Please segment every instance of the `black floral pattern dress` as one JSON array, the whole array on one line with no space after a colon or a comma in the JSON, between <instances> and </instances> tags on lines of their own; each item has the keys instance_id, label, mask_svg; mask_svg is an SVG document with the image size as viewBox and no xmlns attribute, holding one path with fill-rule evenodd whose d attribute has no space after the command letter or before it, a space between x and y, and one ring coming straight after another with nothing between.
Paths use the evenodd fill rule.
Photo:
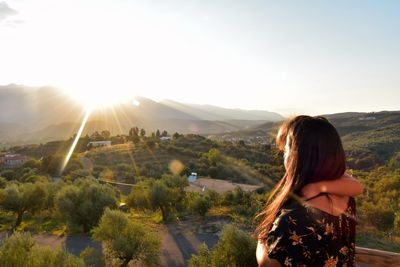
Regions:
<instances>
[{"instance_id":1,"label":"black floral pattern dress","mask_svg":"<svg viewBox=\"0 0 400 267\"><path fill-rule=\"evenodd\" d=\"M276 218L266 240L269 258L278 260L282 266L321 266L325 267L344 266L354 266L355 250L355 202L354 198L349 198L349 202L347 210L339 216L335 216L315 208L307 207L293 201L282 208Z\"/></svg>"}]
</instances>

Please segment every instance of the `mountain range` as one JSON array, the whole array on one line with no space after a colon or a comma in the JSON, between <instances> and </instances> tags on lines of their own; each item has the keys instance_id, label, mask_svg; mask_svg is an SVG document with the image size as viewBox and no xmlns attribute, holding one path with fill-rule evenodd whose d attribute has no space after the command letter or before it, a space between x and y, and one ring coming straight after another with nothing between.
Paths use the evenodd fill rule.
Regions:
<instances>
[{"instance_id":1,"label":"mountain range","mask_svg":"<svg viewBox=\"0 0 400 267\"><path fill-rule=\"evenodd\" d=\"M83 134L90 134L95 131L108 130L113 134L127 134L130 128L134 126L146 129L146 131L166 130L170 133L176 132L183 133L214 134L244 130L264 123L281 121L285 118L277 113L261 110L231 109L208 105L190 104L182 103L171 100L163 100L158 102L144 97L136 97L130 101L106 108L93 111L85 127ZM21 85L12 84L0 87L0 144L18 144L39 143L68 138L77 132L84 115L84 107L76 101L69 97L57 88L47 86L43 87L33 87ZM132 101L139 102L139 105L134 105Z\"/></svg>"}]
</instances>

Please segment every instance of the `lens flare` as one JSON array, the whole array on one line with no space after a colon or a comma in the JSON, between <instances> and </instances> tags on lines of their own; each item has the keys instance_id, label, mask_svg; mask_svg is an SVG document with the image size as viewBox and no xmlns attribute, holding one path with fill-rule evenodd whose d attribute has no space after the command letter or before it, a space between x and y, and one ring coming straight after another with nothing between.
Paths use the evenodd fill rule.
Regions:
<instances>
[{"instance_id":1,"label":"lens flare","mask_svg":"<svg viewBox=\"0 0 400 267\"><path fill-rule=\"evenodd\" d=\"M67 155L62 164L60 171L60 175L62 174L69 161L76 146L81 136L89 117L91 113L91 109L89 108L87 108L83 119L77 134L69 150Z\"/></svg>"},{"instance_id":2,"label":"lens flare","mask_svg":"<svg viewBox=\"0 0 400 267\"><path fill-rule=\"evenodd\" d=\"M170 171L174 174L180 174L181 172L184 168L184 164L179 160L174 160L170 162L169 167Z\"/></svg>"}]
</instances>

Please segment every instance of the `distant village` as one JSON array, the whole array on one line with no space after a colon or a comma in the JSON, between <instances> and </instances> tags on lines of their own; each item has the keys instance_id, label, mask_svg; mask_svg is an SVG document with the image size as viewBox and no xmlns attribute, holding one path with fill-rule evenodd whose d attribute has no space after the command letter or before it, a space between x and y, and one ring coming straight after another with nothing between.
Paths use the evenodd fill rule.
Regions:
<instances>
[{"instance_id":1,"label":"distant village","mask_svg":"<svg viewBox=\"0 0 400 267\"><path fill-rule=\"evenodd\" d=\"M216 141L224 141L241 144L250 145L268 145L268 147L271 143L271 141L267 135L267 134L263 133L262 135L253 136L243 137L234 136L233 134L215 135L210 135L206 137Z\"/></svg>"}]
</instances>

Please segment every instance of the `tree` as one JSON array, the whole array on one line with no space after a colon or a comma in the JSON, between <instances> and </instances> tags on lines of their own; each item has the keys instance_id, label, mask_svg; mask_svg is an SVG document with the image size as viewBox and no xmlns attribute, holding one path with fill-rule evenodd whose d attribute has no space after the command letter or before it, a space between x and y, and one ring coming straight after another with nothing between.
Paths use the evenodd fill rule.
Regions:
<instances>
[{"instance_id":1,"label":"tree","mask_svg":"<svg viewBox=\"0 0 400 267\"><path fill-rule=\"evenodd\" d=\"M172 137L173 137L174 140L178 139L178 138L182 136L178 133L176 132L175 132Z\"/></svg>"},{"instance_id":2,"label":"tree","mask_svg":"<svg viewBox=\"0 0 400 267\"><path fill-rule=\"evenodd\" d=\"M101 251L92 247L86 247L80 254L80 258L84 261L86 266L89 267L105 267L105 260L103 255Z\"/></svg>"},{"instance_id":3,"label":"tree","mask_svg":"<svg viewBox=\"0 0 400 267\"><path fill-rule=\"evenodd\" d=\"M74 171L83 169L83 165L81 161L77 157L76 155L73 155L70 159L69 161L65 167L64 171L63 169L63 174L68 174Z\"/></svg>"},{"instance_id":4,"label":"tree","mask_svg":"<svg viewBox=\"0 0 400 267\"><path fill-rule=\"evenodd\" d=\"M139 133L140 132L138 127L134 127L129 130L129 140L130 140L134 143L136 144L140 142Z\"/></svg>"},{"instance_id":5,"label":"tree","mask_svg":"<svg viewBox=\"0 0 400 267\"><path fill-rule=\"evenodd\" d=\"M209 165L213 166L217 166L217 164L223 161L223 158L221 153L218 149L212 148L206 153L204 153L202 157L207 161Z\"/></svg>"},{"instance_id":6,"label":"tree","mask_svg":"<svg viewBox=\"0 0 400 267\"><path fill-rule=\"evenodd\" d=\"M36 169L40 168L40 163L39 161L34 159L31 159L29 160L22 165L23 168L29 168L33 169L36 168Z\"/></svg>"},{"instance_id":7,"label":"tree","mask_svg":"<svg viewBox=\"0 0 400 267\"><path fill-rule=\"evenodd\" d=\"M204 243L199 246L198 255L193 254L189 261L188 262L188 266L191 267L207 267L211 266L211 255L209 250L206 244Z\"/></svg>"},{"instance_id":8,"label":"tree","mask_svg":"<svg viewBox=\"0 0 400 267\"><path fill-rule=\"evenodd\" d=\"M5 210L15 212L17 217L14 225L13 229L15 229L21 224L24 214L28 212L33 213L38 210L44 207L45 203L47 203L47 198L49 194L47 184L43 183L24 183L20 184L10 184L0 191L0 207Z\"/></svg>"},{"instance_id":9,"label":"tree","mask_svg":"<svg viewBox=\"0 0 400 267\"><path fill-rule=\"evenodd\" d=\"M135 222L130 220L127 215L120 211L114 210L106 209L102 217L98 226L93 229L92 234L94 239L105 243L105 256L107 261L111 261L116 260L120 262L120 266L128 266L129 262L133 261L145 266L158 266L161 243L159 237L141 223Z\"/></svg>"},{"instance_id":10,"label":"tree","mask_svg":"<svg viewBox=\"0 0 400 267\"><path fill-rule=\"evenodd\" d=\"M68 173L68 175L63 176L63 180L66 181L70 181L72 182L78 179L81 179L93 177L90 171L85 169L79 169L72 171Z\"/></svg>"},{"instance_id":11,"label":"tree","mask_svg":"<svg viewBox=\"0 0 400 267\"><path fill-rule=\"evenodd\" d=\"M153 208L157 209L158 208L161 210L163 221L167 221L169 217L171 205L171 201L173 198L171 190L161 181L156 181L153 185L150 190L150 200Z\"/></svg>"},{"instance_id":12,"label":"tree","mask_svg":"<svg viewBox=\"0 0 400 267\"><path fill-rule=\"evenodd\" d=\"M179 174L174 174L170 175L165 174L161 176L161 180L167 187L170 191L170 202L171 208L177 211L180 211L186 209L185 201L186 193L185 188L189 185L187 177L178 175Z\"/></svg>"},{"instance_id":13,"label":"tree","mask_svg":"<svg viewBox=\"0 0 400 267\"><path fill-rule=\"evenodd\" d=\"M95 131L90 137L91 140L94 141L104 141L104 139L102 135L97 131Z\"/></svg>"},{"instance_id":14,"label":"tree","mask_svg":"<svg viewBox=\"0 0 400 267\"><path fill-rule=\"evenodd\" d=\"M155 141L151 139L150 140L146 140L146 142L145 143L148 148L154 148L155 146Z\"/></svg>"},{"instance_id":15,"label":"tree","mask_svg":"<svg viewBox=\"0 0 400 267\"><path fill-rule=\"evenodd\" d=\"M162 134L161 132L161 137L167 137L168 136L168 132L165 130L163 130Z\"/></svg>"},{"instance_id":16,"label":"tree","mask_svg":"<svg viewBox=\"0 0 400 267\"><path fill-rule=\"evenodd\" d=\"M200 195L195 196L191 205L192 210L199 214L200 215L204 218L209 209L211 208L212 204L210 197L206 195L202 195L198 194Z\"/></svg>"},{"instance_id":17,"label":"tree","mask_svg":"<svg viewBox=\"0 0 400 267\"><path fill-rule=\"evenodd\" d=\"M394 225L394 231L399 234L400 234L400 211L395 214Z\"/></svg>"},{"instance_id":18,"label":"tree","mask_svg":"<svg viewBox=\"0 0 400 267\"><path fill-rule=\"evenodd\" d=\"M5 238L0 245L0 266L25 267L42 267L40 266L53 267L65 266L72 267L85 267L85 262L72 254L67 252L64 248L57 248L41 247L36 245L34 240L29 233L19 233L17 232L12 235Z\"/></svg>"},{"instance_id":19,"label":"tree","mask_svg":"<svg viewBox=\"0 0 400 267\"><path fill-rule=\"evenodd\" d=\"M254 240L247 234L241 230L231 225L224 226L224 228L220 239L211 252L208 249L204 244L200 249L198 255L193 255L189 262L189 267L216 267L233 266L238 267L257 266L257 263L255 255L256 251L256 241Z\"/></svg>"},{"instance_id":20,"label":"tree","mask_svg":"<svg viewBox=\"0 0 400 267\"><path fill-rule=\"evenodd\" d=\"M136 181L137 170L136 170L134 165L123 163L121 163L117 165L115 169L115 177L118 177L120 181L121 180L125 181L127 183L135 183Z\"/></svg>"},{"instance_id":21,"label":"tree","mask_svg":"<svg viewBox=\"0 0 400 267\"><path fill-rule=\"evenodd\" d=\"M157 129L155 136L157 139L160 139L161 135L159 129Z\"/></svg>"},{"instance_id":22,"label":"tree","mask_svg":"<svg viewBox=\"0 0 400 267\"><path fill-rule=\"evenodd\" d=\"M146 133L145 129L141 128L143 129L140 129L140 136L143 137L147 134Z\"/></svg>"},{"instance_id":23,"label":"tree","mask_svg":"<svg viewBox=\"0 0 400 267\"><path fill-rule=\"evenodd\" d=\"M238 143L239 146L244 147L246 146L245 141L243 140L239 140Z\"/></svg>"},{"instance_id":24,"label":"tree","mask_svg":"<svg viewBox=\"0 0 400 267\"><path fill-rule=\"evenodd\" d=\"M87 179L78 181L77 183L63 187L57 194L55 198L55 205L61 216L71 224L80 225L84 233L87 233L91 228L97 224L103 213L106 207L116 207L117 198L114 189L108 185L100 184L94 180Z\"/></svg>"},{"instance_id":25,"label":"tree","mask_svg":"<svg viewBox=\"0 0 400 267\"><path fill-rule=\"evenodd\" d=\"M132 187L132 188L130 193L126 199L126 203L129 207L136 208L142 210L150 209L152 208L150 200L149 191L147 187L145 182L141 182Z\"/></svg>"},{"instance_id":26,"label":"tree","mask_svg":"<svg viewBox=\"0 0 400 267\"><path fill-rule=\"evenodd\" d=\"M138 144L140 141L140 137L138 136L133 136L132 139L131 139L134 144Z\"/></svg>"},{"instance_id":27,"label":"tree","mask_svg":"<svg viewBox=\"0 0 400 267\"><path fill-rule=\"evenodd\" d=\"M103 130L101 133L102 138L106 140L108 140L109 139L111 135L110 131L106 130Z\"/></svg>"},{"instance_id":28,"label":"tree","mask_svg":"<svg viewBox=\"0 0 400 267\"><path fill-rule=\"evenodd\" d=\"M52 176L60 175L61 168L63 163L65 159L65 155L58 154L54 154L56 155L45 156L41 162L41 166L40 167L41 171L46 173ZM66 174L74 170L83 168L82 164L81 163L75 153L70 159L70 160L66 166L65 165L64 174Z\"/></svg>"},{"instance_id":29,"label":"tree","mask_svg":"<svg viewBox=\"0 0 400 267\"><path fill-rule=\"evenodd\" d=\"M161 179L157 180L150 180L138 183L135 187L133 187L131 192L127 199L127 203L129 207L144 209L161 210L163 221L168 221L172 211L182 210L185 206L184 202L186 194L185 188L188 184L187 179L178 175L163 175Z\"/></svg>"},{"instance_id":30,"label":"tree","mask_svg":"<svg viewBox=\"0 0 400 267\"><path fill-rule=\"evenodd\" d=\"M130 129L129 132L129 136L131 137L138 136L139 134L139 129L138 127L134 127Z\"/></svg>"}]
</instances>

